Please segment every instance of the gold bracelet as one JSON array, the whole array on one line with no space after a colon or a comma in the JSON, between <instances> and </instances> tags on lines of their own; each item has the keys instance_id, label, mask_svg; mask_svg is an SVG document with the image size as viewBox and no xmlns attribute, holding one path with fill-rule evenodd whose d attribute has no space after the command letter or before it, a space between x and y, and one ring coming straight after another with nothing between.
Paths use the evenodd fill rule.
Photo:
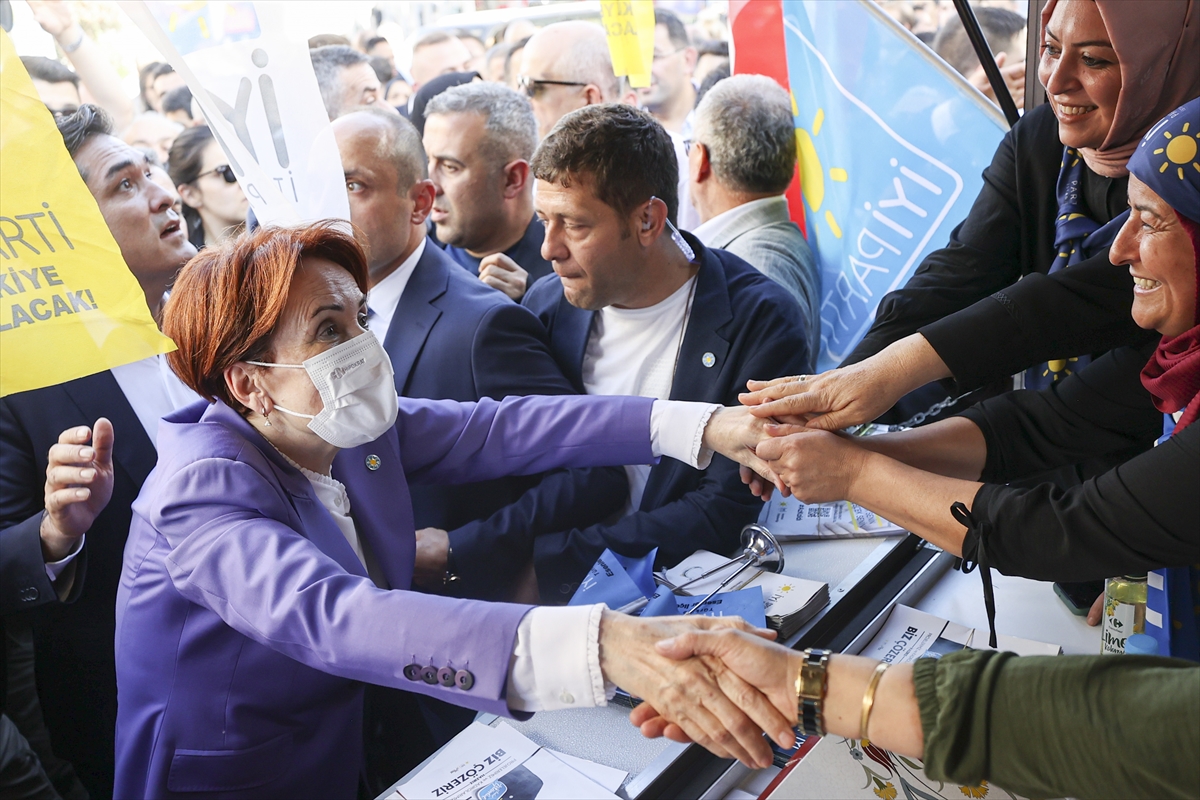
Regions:
<instances>
[{"instance_id":1,"label":"gold bracelet","mask_svg":"<svg viewBox=\"0 0 1200 800\"><path fill-rule=\"evenodd\" d=\"M888 662L881 662L875 668L863 697L859 736L860 741L867 738L869 720L873 709L876 691L883 675L890 666Z\"/></svg>"}]
</instances>

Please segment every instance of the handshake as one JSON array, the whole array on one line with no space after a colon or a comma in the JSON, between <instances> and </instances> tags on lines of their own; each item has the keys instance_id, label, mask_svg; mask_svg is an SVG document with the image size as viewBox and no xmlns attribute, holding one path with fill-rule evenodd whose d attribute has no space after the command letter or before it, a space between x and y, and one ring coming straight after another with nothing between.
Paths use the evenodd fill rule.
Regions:
<instances>
[{"instance_id":1,"label":"handshake","mask_svg":"<svg viewBox=\"0 0 1200 800\"><path fill-rule=\"evenodd\" d=\"M631 712L631 720L648 737L664 736L678 742L696 742L722 758L736 758L750 767L763 768L773 763L771 749L761 734L766 733L784 749L794 744L793 729L797 720L797 701L794 685L801 655L773 643L775 632L753 628L739 618L687 617L636 618L605 610L600 625L600 666L606 679L645 701Z\"/></svg>"},{"instance_id":2,"label":"handshake","mask_svg":"<svg viewBox=\"0 0 1200 800\"><path fill-rule=\"evenodd\" d=\"M737 759L754 769L771 766L772 754L763 732L785 749L793 746L798 713L797 681L806 655L774 644L774 632L752 628L739 618L656 617L640 619L605 610L600 624L600 662L605 678L646 701L631 712L630 719L645 736L699 743L718 756ZM806 711L806 734L815 717L817 732L870 740L879 747L914 758L923 758L924 738L910 664L888 665L858 656L832 655L819 673L819 699L815 716ZM804 679L807 698L814 687L811 674Z\"/></svg>"}]
</instances>

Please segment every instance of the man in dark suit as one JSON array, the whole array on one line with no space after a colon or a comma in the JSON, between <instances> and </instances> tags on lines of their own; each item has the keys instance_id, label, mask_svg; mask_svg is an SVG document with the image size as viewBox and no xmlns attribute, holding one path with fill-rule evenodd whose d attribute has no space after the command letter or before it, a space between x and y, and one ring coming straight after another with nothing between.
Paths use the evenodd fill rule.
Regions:
<instances>
[{"instance_id":1,"label":"man in dark suit","mask_svg":"<svg viewBox=\"0 0 1200 800\"><path fill-rule=\"evenodd\" d=\"M534 314L473 277L426 237L425 221L435 198L420 139L411 123L385 111L364 109L340 117L332 126L343 164L353 222L368 253L371 286L368 298L368 326L381 340L392 361L397 392L408 397L470 401L515 395L576 393L547 347L545 330ZM414 701L410 694L369 686L366 703L367 782L370 792L376 795L474 718L474 712L423 698L417 703L429 727L428 735L410 725L399 731L394 720L415 718L401 711ZM535 476L506 478L458 486L412 485L413 515L425 546L446 541L448 531L472 525L509 505L540 480ZM522 515L529 529L547 530L576 514L595 522L619 507L624 477L619 469L583 470L608 491L578 503L570 488L576 479L565 469L548 475L544 479L563 488L554 494L558 501L541 514ZM414 581L427 589L444 589L448 578L444 565L415 573ZM521 565L508 567L510 576Z\"/></svg>"},{"instance_id":2,"label":"man in dark suit","mask_svg":"<svg viewBox=\"0 0 1200 800\"><path fill-rule=\"evenodd\" d=\"M54 756L70 762L92 798L111 797L117 698L113 649L116 595L133 502L157 458L153 437L158 417L173 410L177 402L197 399L163 369L158 357L43 389L13 394L0 399L0 526L8 537L25 537L42 526L46 472L50 451L66 428L92 425L100 416L111 420L115 435L112 497L88 528L88 581L73 604L48 604L29 613L35 656L38 699ZM60 132L128 265L141 286L152 314L157 318L167 288L181 266L196 253L166 191L152 181L146 156L111 135L109 120L96 106L84 105L75 114L57 119Z\"/></svg>"},{"instance_id":3,"label":"man in dark suit","mask_svg":"<svg viewBox=\"0 0 1200 800\"><path fill-rule=\"evenodd\" d=\"M519 301L531 284L551 273L551 264L540 255L544 229L533 213L533 178L528 164L537 143L537 126L529 100L511 89L494 83L475 82L449 88L429 101L425 109L424 144L430 163L430 175L436 190L431 217L436 226L436 238L445 245L447 255L486 283Z\"/></svg>"},{"instance_id":4,"label":"man in dark suit","mask_svg":"<svg viewBox=\"0 0 1200 800\"><path fill-rule=\"evenodd\" d=\"M81 796L85 792L69 763L57 761L50 754L45 765L37 752L51 750L38 736L45 732L32 678L33 656L26 612L50 604L75 602L81 593L86 571L85 534L111 497L114 470L112 458L113 430L110 422L102 418L92 428L72 428L62 432L48 454L43 513L38 525L20 524L0 529L0 643L7 645L7 657L0 657L0 796L34 800ZM32 745L21 730L22 724L38 744ZM10 676L15 689L10 699L8 689Z\"/></svg>"},{"instance_id":5,"label":"man in dark suit","mask_svg":"<svg viewBox=\"0 0 1200 800\"><path fill-rule=\"evenodd\" d=\"M333 126L346 177L352 219L368 251L371 285L368 303L368 324L391 357L398 394L410 397L472 401L516 395L577 393L549 352L544 329L534 314L476 280L425 239L425 222L434 198L420 139L409 122L385 112L367 108L339 118ZM417 528L452 529L487 516L516 499L536 478L516 477L457 487L413 486L413 504ZM444 573L420 574L426 585L440 583Z\"/></svg>"},{"instance_id":6,"label":"man in dark suit","mask_svg":"<svg viewBox=\"0 0 1200 800\"><path fill-rule=\"evenodd\" d=\"M596 394L630 394L731 405L753 375L801 373L808 362L809 345L799 307L785 290L733 255L704 248L693 236L678 233L672 221L677 209L678 167L670 137L648 114L624 105L589 106L568 114L540 146L532 161L537 180L537 214L546 224L545 254L553 260L556 274L534 285L523 302L547 324L552 352L576 389ZM532 557L542 602L565 602L606 546L623 555L640 556L657 546L659 565L673 565L699 548L727 553L736 547L741 527L755 518L761 505L740 482L736 463L720 458L704 472L676 463L626 467L630 498L622 518L597 525L578 520L554 533L528 536L513 517L500 516L467 530L450 532L450 566L461 578L462 593L490 598L502 594L507 576L491 568L496 561ZM546 503L555 489L542 484L515 505Z\"/></svg>"}]
</instances>

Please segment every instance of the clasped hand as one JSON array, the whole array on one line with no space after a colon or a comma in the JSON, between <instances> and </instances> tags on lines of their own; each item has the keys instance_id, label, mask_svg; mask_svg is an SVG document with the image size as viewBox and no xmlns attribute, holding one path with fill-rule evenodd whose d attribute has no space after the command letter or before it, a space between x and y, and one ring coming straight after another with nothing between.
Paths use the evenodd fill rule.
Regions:
<instances>
[{"instance_id":1,"label":"clasped hand","mask_svg":"<svg viewBox=\"0 0 1200 800\"><path fill-rule=\"evenodd\" d=\"M786 496L793 494L809 503L845 499L860 469L864 452L847 437L821 430L816 425L826 417L818 417L807 424L805 415L782 413L783 422L761 410L773 406L774 402L764 401L763 405L721 409L712 416L704 434L704 445L740 464L741 477L755 495L768 500L775 488ZM788 400L799 394L778 394ZM762 388L769 390L782 384L773 383ZM800 383L796 378L780 380Z\"/></svg>"},{"instance_id":2,"label":"clasped hand","mask_svg":"<svg viewBox=\"0 0 1200 800\"><path fill-rule=\"evenodd\" d=\"M749 668L746 662L755 661L726 648L732 664L722 659L715 644L698 637L706 632L738 631L756 646L753 651L770 656L789 652L768 643L776 634L767 630L753 628L739 618L681 617L636 618L605 610L600 624L600 666L607 680L646 701L631 713L631 721L649 737L665 736L679 742L696 742L722 758L736 758L751 767L761 768L771 765L772 753L761 733L765 732L785 749L793 744L796 707L794 695L789 699L784 688L786 668L776 670L777 662L768 657L758 666Z\"/></svg>"}]
</instances>

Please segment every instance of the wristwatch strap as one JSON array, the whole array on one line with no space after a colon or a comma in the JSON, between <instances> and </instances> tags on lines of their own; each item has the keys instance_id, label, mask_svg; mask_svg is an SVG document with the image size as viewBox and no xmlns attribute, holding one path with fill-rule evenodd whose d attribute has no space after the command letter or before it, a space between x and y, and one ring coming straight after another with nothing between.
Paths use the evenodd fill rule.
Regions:
<instances>
[{"instance_id":1,"label":"wristwatch strap","mask_svg":"<svg viewBox=\"0 0 1200 800\"><path fill-rule=\"evenodd\" d=\"M820 649L810 649L803 652L804 659L796 681L798 712L801 733L807 736L823 736L825 732L823 708L827 685L827 666L831 651Z\"/></svg>"},{"instance_id":2,"label":"wristwatch strap","mask_svg":"<svg viewBox=\"0 0 1200 800\"><path fill-rule=\"evenodd\" d=\"M456 572L454 564L454 557L452 547L447 546L447 558L443 578L443 587L448 588L459 581L459 577Z\"/></svg>"}]
</instances>

